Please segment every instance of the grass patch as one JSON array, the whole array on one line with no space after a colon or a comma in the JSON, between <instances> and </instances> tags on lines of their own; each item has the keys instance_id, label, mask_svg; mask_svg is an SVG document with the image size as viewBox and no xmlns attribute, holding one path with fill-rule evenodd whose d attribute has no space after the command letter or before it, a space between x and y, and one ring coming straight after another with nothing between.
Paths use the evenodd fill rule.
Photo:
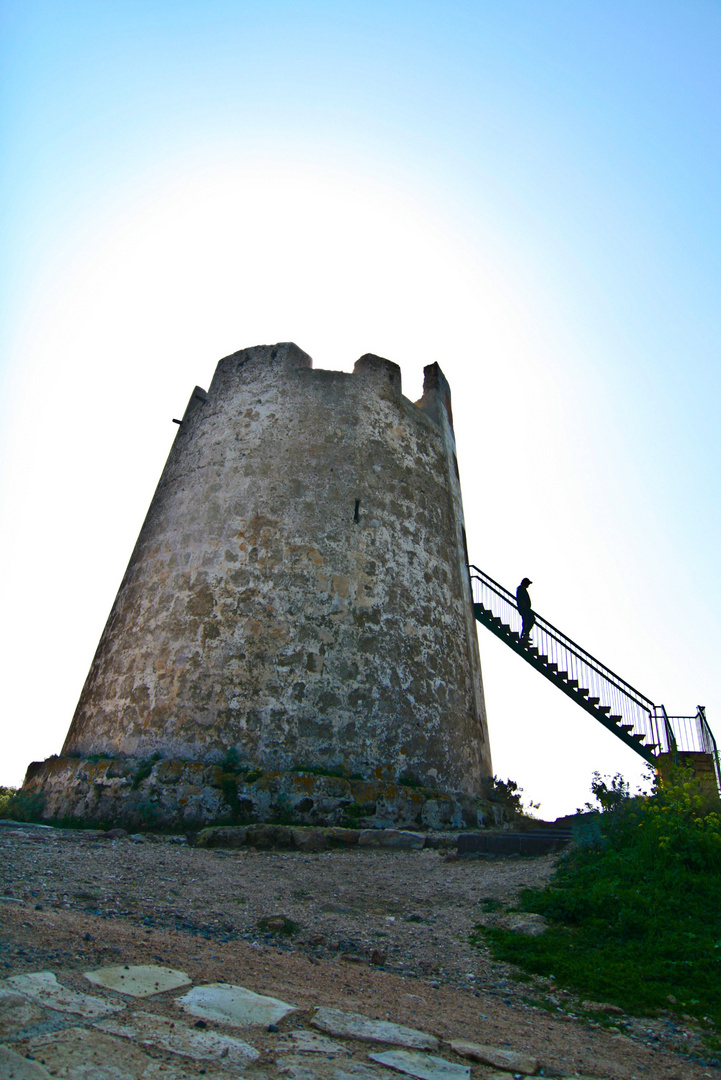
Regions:
<instances>
[{"instance_id":1,"label":"grass patch","mask_svg":"<svg viewBox=\"0 0 721 1080\"><path fill-rule=\"evenodd\" d=\"M520 908L544 915L551 925L544 933L534 938L496 927L476 927L471 940L488 943L494 956L539 976L554 977L555 983L588 997L618 1005L632 1014L674 1008L721 1026L721 816L706 806L697 781L690 770L677 770L654 788L652 795L631 797L621 777L616 777L609 788L597 776L593 789L602 806L585 846L578 846L563 857L548 888L523 892Z\"/></svg>"},{"instance_id":2,"label":"grass patch","mask_svg":"<svg viewBox=\"0 0 721 1080\"><path fill-rule=\"evenodd\" d=\"M504 909L504 904L496 899L491 897L484 897L478 902L481 908L484 913L491 913L498 912Z\"/></svg>"}]
</instances>

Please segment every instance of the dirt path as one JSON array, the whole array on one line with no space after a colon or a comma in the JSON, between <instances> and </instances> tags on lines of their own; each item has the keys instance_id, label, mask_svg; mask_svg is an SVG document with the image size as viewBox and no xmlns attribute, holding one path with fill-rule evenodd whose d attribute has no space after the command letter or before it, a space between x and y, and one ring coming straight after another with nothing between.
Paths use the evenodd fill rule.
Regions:
<instances>
[{"instance_id":1,"label":"dirt path","mask_svg":"<svg viewBox=\"0 0 721 1080\"><path fill-rule=\"evenodd\" d=\"M479 901L490 897L511 905L522 887L544 883L552 872L555 857L447 861L443 851L393 852L358 850L305 853L203 850L167 839L157 843L99 839L92 834L0 827L1 920L0 974L13 975L51 969L66 986L89 992L82 971L105 964L159 963L185 971L195 983L219 981L238 984L301 1006L275 1033L263 1030L250 1041L265 1054L261 1064L243 1071L248 1078L278 1076L277 1042L287 1024L307 1023L315 1006L327 1005L420 1028L443 1039L462 1038L531 1053L539 1059L545 1075L694 1080L719 1075L718 1071L688 1058L704 1056L697 1033L669 1016L647 1021L601 1014L592 1020L571 996L555 991L551 981L516 982L511 970L468 944L469 931L482 917ZM281 915L296 925L289 936L262 932L259 922ZM172 1013L173 994L144 1001L143 1007ZM493 1071L474 1063L471 1076L481 1079ZM354 1049L358 1061L367 1060L367 1046Z\"/></svg>"}]
</instances>

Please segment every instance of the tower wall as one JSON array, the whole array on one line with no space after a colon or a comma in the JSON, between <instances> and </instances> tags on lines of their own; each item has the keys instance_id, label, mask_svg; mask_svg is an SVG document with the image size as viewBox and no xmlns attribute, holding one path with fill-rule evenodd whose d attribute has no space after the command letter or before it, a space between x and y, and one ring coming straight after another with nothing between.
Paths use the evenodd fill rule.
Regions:
<instances>
[{"instance_id":1,"label":"tower wall","mask_svg":"<svg viewBox=\"0 0 721 1080\"><path fill-rule=\"evenodd\" d=\"M63 749L64 756L163 757L218 763L232 750L248 766L285 771L301 766L332 768L367 778L411 776L421 783L474 796L492 771L465 545L462 508L448 385L436 364L427 369L423 399L416 405L402 396L399 367L370 354L358 360L353 374L312 369L312 360L293 343L246 349L220 360L207 395L197 387L183 419L101 639Z\"/></svg>"}]
</instances>

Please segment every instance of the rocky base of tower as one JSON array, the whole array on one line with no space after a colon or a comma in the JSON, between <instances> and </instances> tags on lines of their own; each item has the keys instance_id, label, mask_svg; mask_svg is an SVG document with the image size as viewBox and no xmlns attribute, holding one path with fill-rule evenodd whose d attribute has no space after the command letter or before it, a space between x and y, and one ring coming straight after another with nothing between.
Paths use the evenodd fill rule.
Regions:
<instances>
[{"instance_id":1,"label":"rocky base of tower","mask_svg":"<svg viewBox=\"0 0 721 1080\"><path fill-rule=\"evenodd\" d=\"M504 784L497 788L490 778L481 797L443 792L418 785L410 778L400 782L358 779L311 768L289 772L264 772L246 769L231 760L221 765L186 760L114 758L99 756L84 758L55 756L30 765L16 802L27 818L46 822L140 829L195 830L209 825L266 823L373 828L410 827L429 829L458 829L498 826L511 819L519 809L517 795L509 795Z\"/></svg>"}]
</instances>

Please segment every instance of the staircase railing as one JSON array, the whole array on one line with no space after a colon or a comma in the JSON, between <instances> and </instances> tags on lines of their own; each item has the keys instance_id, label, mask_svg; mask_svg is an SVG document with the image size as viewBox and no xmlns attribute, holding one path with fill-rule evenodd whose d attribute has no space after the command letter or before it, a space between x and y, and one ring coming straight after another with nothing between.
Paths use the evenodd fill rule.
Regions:
<instances>
[{"instance_id":1,"label":"staircase railing","mask_svg":"<svg viewBox=\"0 0 721 1080\"><path fill-rule=\"evenodd\" d=\"M547 667L554 668L570 682L588 690L588 699L598 699L599 711L608 712L617 724L630 726L632 735L643 736L643 742L657 754L671 751L673 747L673 734L663 715L659 715L654 703L545 619L534 611L536 621L531 633L532 644ZM474 565L469 565L474 602L509 627L510 635L520 638L522 623L514 595Z\"/></svg>"},{"instance_id":2,"label":"staircase railing","mask_svg":"<svg viewBox=\"0 0 721 1080\"><path fill-rule=\"evenodd\" d=\"M664 706L657 706L658 711L663 713L673 741L672 751L676 753L697 753L710 755L713 760L717 783L721 790L721 768L716 740L707 722L704 706L698 706L695 716L667 716Z\"/></svg>"},{"instance_id":3,"label":"staircase railing","mask_svg":"<svg viewBox=\"0 0 721 1080\"><path fill-rule=\"evenodd\" d=\"M537 613L528 646L521 641L522 621L514 595L472 563L469 568L476 617L525 659L652 764L659 755L670 754L678 761L682 754L701 754L712 758L717 785L721 790L721 768L716 740L707 722L704 707L698 706L695 716L668 716L664 705L657 705Z\"/></svg>"}]
</instances>

